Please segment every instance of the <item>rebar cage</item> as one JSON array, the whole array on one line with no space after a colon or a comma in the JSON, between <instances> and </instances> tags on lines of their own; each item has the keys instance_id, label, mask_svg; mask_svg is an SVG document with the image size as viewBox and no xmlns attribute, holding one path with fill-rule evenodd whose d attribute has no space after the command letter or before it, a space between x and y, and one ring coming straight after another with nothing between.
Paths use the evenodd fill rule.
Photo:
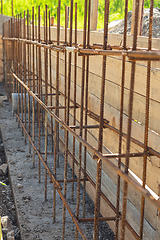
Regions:
<instances>
[{"instance_id":1,"label":"rebar cage","mask_svg":"<svg viewBox=\"0 0 160 240\"><path fill-rule=\"evenodd\" d=\"M127 26L128 0L125 1L124 33L121 37L122 45L109 44L108 24L109 18L109 1L105 0L104 23L104 32L99 34L100 43L91 43L95 33L90 31L91 0L85 0L84 13L84 32L77 30L77 4L70 1L70 14L66 5L65 10L65 28L60 27L61 4L59 0L57 11L57 27L51 27L51 17L47 7L44 12L44 27L41 26L40 6L36 16L33 8L31 17L28 10L22 14L13 17L7 22L3 24L3 46L4 82L8 93L12 100L13 111L17 117L19 126L21 125L25 143L29 138L29 150L33 156L33 166L35 166L35 156L38 155L38 169L39 183L41 179L41 162L45 168L45 200L47 200L47 192L48 176L53 185L53 221L56 221L56 191L60 196L63 202L62 239L65 239L66 208L76 226L75 235L76 240L80 234L83 239L88 239L83 229L81 222L94 221L93 240L99 240L99 221L107 221L115 233L115 239L150 239L144 226L147 221L155 231L155 239L159 239L159 229L154 225L158 218L157 213L160 209L157 185L149 183L154 174L154 168L147 168L147 164L158 162L160 157L160 153L158 149L159 137L158 110L157 114L152 107L155 100L159 109L159 102L154 94L152 79L152 70L159 67L160 53L157 47L152 49L153 0L150 1L149 37L144 39L148 43L148 47L137 47L138 41L138 26L139 0L135 1L135 20L132 46L128 46L127 38ZM85 203L86 189L89 193L91 187L95 193L91 195L95 205L93 218L85 218ZM67 187L71 183L72 199L76 198L76 209L74 213L67 201ZM57 174L59 167L59 154L64 155L64 172L63 181L57 178ZM137 219L130 220L128 216L131 202L138 210ZM113 89L111 85L112 81L108 78L110 61L113 65L111 75L115 75L116 83ZM108 192L112 190L108 177L115 186L114 201ZM49 155L53 155L53 172L47 161ZM72 178L68 178L68 163L72 169ZM80 188L83 184L83 202L80 201ZM114 107L114 98L118 100L118 108ZM141 72L143 80L139 79L137 71ZM80 215L80 204L83 204L83 213ZM95 71L101 72L99 76L90 73ZM137 88L140 81L142 81L139 94ZM103 206L107 204L109 210L105 212ZM42 149L42 136L46 140ZM138 227L133 224L134 221L139 221ZM74 194L76 181L77 195ZM142 69L146 70L146 74L142 73ZM155 181L159 180L155 176Z\"/></svg>"}]
</instances>

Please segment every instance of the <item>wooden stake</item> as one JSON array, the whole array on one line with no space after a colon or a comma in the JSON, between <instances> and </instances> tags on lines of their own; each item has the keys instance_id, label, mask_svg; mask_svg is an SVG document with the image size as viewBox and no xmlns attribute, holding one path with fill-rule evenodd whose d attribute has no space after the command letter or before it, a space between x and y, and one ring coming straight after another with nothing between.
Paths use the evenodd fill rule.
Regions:
<instances>
[{"instance_id":1,"label":"wooden stake","mask_svg":"<svg viewBox=\"0 0 160 240\"><path fill-rule=\"evenodd\" d=\"M52 16L51 19L51 26L54 26L54 16Z\"/></svg>"},{"instance_id":2,"label":"wooden stake","mask_svg":"<svg viewBox=\"0 0 160 240\"><path fill-rule=\"evenodd\" d=\"M92 0L91 9L91 31L96 31L97 30L97 26L98 14L98 0Z\"/></svg>"},{"instance_id":3,"label":"wooden stake","mask_svg":"<svg viewBox=\"0 0 160 240\"><path fill-rule=\"evenodd\" d=\"M138 35L140 36L142 33L142 28L143 14L144 4L144 0L140 0L139 3L139 9L138 24ZM133 35L135 22L135 0L133 0L132 15L131 31L131 35Z\"/></svg>"}]
</instances>

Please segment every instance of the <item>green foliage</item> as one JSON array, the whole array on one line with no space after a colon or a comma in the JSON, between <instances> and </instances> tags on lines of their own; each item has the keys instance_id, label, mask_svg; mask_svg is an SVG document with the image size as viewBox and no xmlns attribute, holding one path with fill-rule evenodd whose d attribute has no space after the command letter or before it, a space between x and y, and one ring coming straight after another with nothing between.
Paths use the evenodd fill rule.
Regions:
<instances>
[{"instance_id":1,"label":"green foliage","mask_svg":"<svg viewBox=\"0 0 160 240\"><path fill-rule=\"evenodd\" d=\"M154 0L154 7L159 7L160 9L160 1L158 0ZM148 8L150 4L150 0L145 0L144 3L144 7L147 8Z\"/></svg>"},{"instance_id":2,"label":"green foliage","mask_svg":"<svg viewBox=\"0 0 160 240\"><path fill-rule=\"evenodd\" d=\"M38 6L39 4L41 8L42 22L46 3L48 6L48 10L52 11L51 12L51 16L55 16L55 24L57 20L56 17L56 13L58 4L58 0L26 0L28 1L20 0L13 0L14 10L14 15L21 13L23 18L23 11L29 9L30 14L32 17L32 7L34 6L35 10L35 14L37 14L38 10ZM126 0L110 0L110 12L109 21L111 21L121 19L124 17L125 1ZM78 28L83 28L84 6L84 0L76 0L78 9ZM98 24L97 29L103 28L104 20L104 5L105 1L103 0L99 0L98 9ZM70 6L70 0L61 0L61 25L64 25L65 15L65 6ZM3 14L7 15L11 15L12 14L11 5L11 0L3 0ZM129 0L128 7L129 11L132 10L132 6L133 0ZM149 8L150 4L150 0L145 0L145 5L144 3L145 8ZM155 0L154 2L154 6L156 7L160 7L160 2L159 0Z\"/></svg>"}]
</instances>

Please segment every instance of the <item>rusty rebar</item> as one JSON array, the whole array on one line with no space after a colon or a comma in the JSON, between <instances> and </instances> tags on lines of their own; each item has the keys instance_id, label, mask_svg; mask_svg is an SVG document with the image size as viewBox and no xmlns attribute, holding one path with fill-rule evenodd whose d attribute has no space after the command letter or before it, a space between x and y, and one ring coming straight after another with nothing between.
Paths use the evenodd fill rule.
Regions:
<instances>
[{"instance_id":1,"label":"rusty rebar","mask_svg":"<svg viewBox=\"0 0 160 240\"><path fill-rule=\"evenodd\" d=\"M14 22L14 18L11 18L11 37L14 37L14 24L13 26ZM10 43L12 44L12 50L11 48L12 54L12 61L11 59L13 66L12 64L14 70L14 42ZM15 80L16 79L12 78L12 91L14 94L15 89L14 91L15 87Z\"/></svg>"},{"instance_id":2,"label":"rusty rebar","mask_svg":"<svg viewBox=\"0 0 160 240\"><path fill-rule=\"evenodd\" d=\"M59 167L59 154L58 156L59 148L59 124L56 120L55 122L54 131L54 174L56 178L57 171L57 167ZM55 113L59 118L59 107L58 109L59 103L59 52L57 52L56 72L56 90L55 107ZM59 45L60 35L60 16L61 2L59 1L57 9L57 45ZM56 190L54 185L53 187L53 222L55 222L56 212Z\"/></svg>"},{"instance_id":3,"label":"rusty rebar","mask_svg":"<svg viewBox=\"0 0 160 240\"><path fill-rule=\"evenodd\" d=\"M24 84L26 84L26 44L24 41L23 50L23 55L24 69L23 67L24 75ZM24 89L24 122L25 130L27 126L26 125L26 119L27 121L26 116L27 118L26 113L26 89ZM23 27L23 37L25 40L26 36L26 23L25 25L26 19L26 13L24 10L24 14ZM26 145L26 134L24 131L24 139Z\"/></svg>"},{"instance_id":4,"label":"rusty rebar","mask_svg":"<svg viewBox=\"0 0 160 240\"><path fill-rule=\"evenodd\" d=\"M86 127L88 124L88 102L89 86L89 55L87 57L86 75L85 92L85 118L84 123ZM88 29L87 42L87 46L89 49L90 41L90 23L91 7L91 1L89 0L88 5ZM86 191L86 183L84 180L83 187L83 219L85 216L85 207ZM86 165L87 153L87 149L88 148L84 147L84 177L86 180ZM87 140L87 128L85 128L84 133L84 138L86 142Z\"/></svg>"},{"instance_id":5,"label":"rusty rebar","mask_svg":"<svg viewBox=\"0 0 160 240\"><path fill-rule=\"evenodd\" d=\"M80 102L81 100L80 115L80 129L79 134L81 138L83 134L83 116L84 98L84 94L85 76L85 56L83 56L82 59L82 71L81 88L81 95ZM76 217L79 218L80 199L80 183L81 173L82 149L82 145L83 144L79 143L79 154L78 158L79 162L78 168L77 181L77 195L76 212ZM84 21L83 38L83 47L85 50L86 46L86 40L87 16L87 0L85 0L84 7ZM78 238L78 231L76 227L75 239L77 240Z\"/></svg>"},{"instance_id":6,"label":"rusty rebar","mask_svg":"<svg viewBox=\"0 0 160 240\"><path fill-rule=\"evenodd\" d=\"M81 45L80 43L77 48L72 49L73 52L75 52L79 53L79 56L85 56L89 55L94 56L98 55L107 56L126 56L131 61L139 60L142 61L149 61L147 60L154 61L159 61L160 59L160 55L159 51L156 51L159 49L152 49L151 51L147 51L147 49L145 48L140 48L135 51L131 48L130 47L125 49L125 50L120 46L116 46L115 49L119 49L117 50L113 50L111 49L115 47L113 45L111 48L110 45L108 46L109 50L97 49L93 46L90 46L90 49L84 48L86 49L81 48L80 49ZM50 49L52 51L61 52L65 52L65 48L66 49L70 51L70 48L68 48L68 43L67 46L63 45L47 45L43 43L45 42L39 43L36 41L21 39L6 37L2 38L9 41L16 41L29 43L34 44L38 47L42 47L46 49ZM63 40L62 42L65 44L65 43ZM75 45L75 44L76 43L72 44Z\"/></svg>"},{"instance_id":7,"label":"rusty rebar","mask_svg":"<svg viewBox=\"0 0 160 240\"><path fill-rule=\"evenodd\" d=\"M123 122L123 118L124 100L124 93L125 75L126 62L126 58L127 57L123 56L122 67L122 71L121 88L121 92L120 109L120 113L119 130L119 154L121 154L122 150L122 140ZM119 212L120 194L120 177L118 174L117 179L117 192L116 209L116 218L115 235L115 240L118 240L119 228ZM124 27L123 45L124 50L125 48L126 50L126 45L127 31L127 27L128 9L128 0L126 0L125 3L125 10ZM118 161L118 167L121 168L121 159L119 156Z\"/></svg>"},{"instance_id":8,"label":"rusty rebar","mask_svg":"<svg viewBox=\"0 0 160 240\"><path fill-rule=\"evenodd\" d=\"M74 126L76 123L76 107L77 91L76 87L77 83L77 53L74 53L74 104L73 121ZM75 139L73 136L73 150L72 167L72 179L74 179L75 170L74 167L75 151ZM77 46L77 3L75 3L75 46ZM72 201L74 198L74 181L72 184ZM66 17L66 26L67 24L68 19ZM67 12L67 9L66 10Z\"/></svg>"},{"instance_id":9,"label":"rusty rebar","mask_svg":"<svg viewBox=\"0 0 160 240\"><path fill-rule=\"evenodd\" d=\"M147 151L148 147L148 140L149 122L149 110L150 92L150 81L151 65L151 61L148 61L147 64L147 77L146 96L146 100L145 119L145 123L144 142L144 151ZM152 47L152 34L153 16L153 9L154 1L152 0L150 0L150 13L149 30L148 47L148 51L150 51ZM141 239L143 238L143 234L144 216L145 203L145 199L142 195L141 204L141 211L140 224L139 239ZM144 189L146 184L147 168L147 154L143 159L143 175L142 179L143 183L142 185Z\"/></svg>"},{"instance_id":10,"label":"rusty rebar","mask_svg":"<svg viewBox=\"0 0 160 240\"><path fill-rule=\"evenodd\" d=\"M41 83L42 85L41 76L41 48L39 48L38 51L38 59L39 57L38 66L38 96L40 100L42 96L40 95L42 94L41 89ZM41 107L38 103L38 137L39 135L38 140L38 148L40 152L41 150L41 136L40 138L41 134ZM41 40L41 32L40 23L41 25L40 18L41 20L40 13L40 6L38 6L38 42L42 41ZM39 157L38 171L39 181L40 182L41 180L41 162Z\"/></svg>"},{"instance_id":11,"label":"rusty rebar","mask_svg":"<svg viewBox=\"0 0 160 240\"><path fill-rule=\"evenodd\" d=\"M128 174L129 164L130 145L131 141L131 136L132 120L133 102L134 89L135 73L135 65L136 65L135 61L133 62L132 63L131 71L130 90L129 100L128 111L128 121L127 134L126 153L127 154L125 162L125 173ZM124 182L123 191L123 200L122 213L121 232L121 236L120 240L125 239L125 224L126 218L127 200L128 184L125 180ZM139 4L139 0L136 0L135 7L136 5L135 14L135 22L133 40L133 50L136 50L137 40L138 22Z\"/></svg>"},{"instance_id":12,"label":"rusty rebar","mask_svg":"<svg viewBox=\"0 0 160 240\"><path fill-rule=\"evenodd\" d=\"M18 65L17 69L18 73L18 77L20 78L20 43L18 42L17 52L18 60ZM18 116L20 116L20 86L18 81L18 114L17 112ZM18 13L18 26L17 33L17 37L20 38L20 16ZM20 123L18 119L18 129L20 127Z\"/></svg>"},{"instance_id":13,"label":"rusty rebar","mask_svg":"<svg viewBox=\"0 0 160 240\"><path fill-rule=\"evenodd\" d=\"M53 102L52 99L53 101L52 97L53 99L52 93L53 95L52 80L52 67L51 63L52 53L50 49L49 52L49 70L50 86L50 105L52 106ZM51 122L50 120L51 124L51 139L52 151L53 153L53 119L51 116ZM51 41L51 19L50 10L49 13L49 44Z\"/></svg>"},{"instance_id":14,"label":"rusty rebar","mask_svg":"<svg viewBox=\"0 0 160 240\"><path fill-rule=\"evenodd\" d=\"M27 78L28 82L28 86L30 89L30 84L31 86L30 81L30 55L31 51L30 50L30 45L28 45L27 48L27 55L28 53L27 60L27 64L28 80ZM28 122L29 120L28 127L28 132L30 136L31 131L30 116L31 106L30 108L31 103L30 100L30 96L28 96ZM27 10L27 37L28 41L30 37L30 19L29 10ZM31 153L31 145L29 141L29 153Z\"/></svg>"},{"instance_id":15,"label":"rusty rebar","mask_svg":"<svg viewBox=\"0 0 160 240\"><path fill-rule=\"evenodd\" d=\"M32 103L32 140L34 144L35 141L35 102L33 98ZM32 46L32 65L33 81L33 91L35 94L35 60L34 43ZM32 7L32 39L34 42L34 31L35 33L34 28L34 7ZM33 152L32 156L33 160L33 167L35 167L35 151L33 147Z\"/></svg>"},{"instance_id":16,"label":"rusty rebar","mask_svg":"<svg viewBox=\"0 0 160 240\"><path fill-rule=\"evenodd\" d=\"M97 162L97 167L96 186L95 204L94 217L94 229L93 238L94 240L98 240L99 236L99 222L98 220L100 212L100 200L101 182L101 175L102 165L102 161L100 158ZM106 66L106 56L103 56L102 71L101 91L100 108L100 119L99 132L98 147L98 151L101 152L102 152L103 142L103 128L104 104L105 88L105 84ZM105 0L105 4L104 21L104 29L103 44L103 48L105 51L107 46L108 30L109 10L109 1L107 0Z\"/></svg>"},{"instance_id":17,"label":"rusty rebar","mask_svg":"<svg viewBox=\"0 0 160 240\"><path fill-rule=\"evenodd\" d=\"M73 53L69 52L68 70L68 74L67 91L67 101L66 118L66 124L69 125L70 103L71 78L71 66L72 54ZM64 169L64 195L66 198L67 192L67 173L68 155L68 151L69 139L69 135L68 131L65 131L65 152ZM73 13L73 0L71 0L70 3L70 26L69 41L69 45L71 48L72 44L72 31ZM65 236L65 224L66 212L66 208L64 204L63 205L63 210L62 235L62 240L64 240Z\"/></svg>"},{"instance_id":18,"label":"rusty rebar","mask_svg":"<svg viewBox=\"0 0 160 240\"><path fill-rule=\"evenodd\" d=\"M48 105L48 49L44 49L45 69L45 105ZM48 137L48 114L46 110L45 113L45 161L47 164L47 153ZM44 28L45 30L44 41L45 39L46 44L48 44L48 28L47 30L48 24L48 8L46 4L45 8L45 12L44 16L45 16L44 20L45 24ZM45 201L47 201L47 172L45 168Z\"/></svg>"},{"instance_id":19,"label":"rusty rebar","mask_svg":"<svg viewBox=\"0 0 160 240\"><path fill-rule=\"evenodd\" d=\"M22 53L23 43L20 43L20 74L21 78L20 76L21 80L23 78L22 65L22 56L23 58ZM22 85L20 90L21 94L21 110L20 108L21 112L21 118L23 122L23 105L24 107L23 100L23 88ZM24 38L22 36L22 15L20 12L20 38ZM23 127L22 129L22 136L23 134Z\"/></svg>"},{"instance_id":20,"label":"rusty rebar","mask_svg":"<svg viewBox=\"0 0 160 240\"><path fill-rule=\"evenodd\" d=\"M64 93L65 97L64 95L64 106L67 106L67 51L65 50L65 72L64 76L65 78L64 89L65 87ZM65 44L67 44L67 30L68 14L68 8L69 7L65 6ZM64 120L66 123L66 110L64 110Z\"/></svg>"}]
</instances>

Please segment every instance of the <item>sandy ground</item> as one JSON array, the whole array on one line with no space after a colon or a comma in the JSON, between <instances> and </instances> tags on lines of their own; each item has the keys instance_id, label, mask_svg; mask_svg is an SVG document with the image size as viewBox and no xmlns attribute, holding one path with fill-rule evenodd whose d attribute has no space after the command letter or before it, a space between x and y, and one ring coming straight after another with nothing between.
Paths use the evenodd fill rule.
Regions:
<instances>
[{"instance_id":1,"label":"sandy ground","mask_svg":"<svg viewBox=\"0 0 160 240\"><path fill-rule=\"evenodd\" d=\"M53 187L48 178L47 193L47 203L44 199L44 168L41 163L41 183L38 182L38 160L37 155L35 161L35 168L33 168L32 159L32 154L29 154L29 146L24 144L24 136L22 136L22 129L18 127L15 116L12 116L10 103L6 101L0 106L0 126L3 138L3 142L5 150L7 156L8 166L11 178L14 199L16 206L18 221L22 240L27 239L31 240L42 239L49 240L54 239L56 240L61 239L62 231L62 223L63 203L58 193L57 194L56 221L53 225L52 211L53 207ZM75 239L75 227L68 212L66 213L66 230L65 239ZM100 222L100 235L99 239L114 239L114 235L113 233L105 222ZM76 212L76 190L74 195L75 197L74 201L71 200L71 185L69 182L67 192L67 200L74 213ZM87 194L86 203L86 217L93 217L94 209L94 205ZM81 224L89 239L93 239L93 223ZM57 176L58 179L63 179L64 165L64 161L63 156L60 156L60 165ZM48 164L51 169L53 168L53 155L48 156ZM0 95L4 95L4 90L0 82ZM71 178L71 170L68 165L68 178ZM81 202L82 202L83 187L81 187ZM82 204L81 205L80 214L82 218ZM80 235L78 239L82 239ZM48 143L48 148L51 146ZM76 183L75 185L75 191L76 189ZM42 138L42 143L44 142Z\"/></svg>"}]
</instances>

